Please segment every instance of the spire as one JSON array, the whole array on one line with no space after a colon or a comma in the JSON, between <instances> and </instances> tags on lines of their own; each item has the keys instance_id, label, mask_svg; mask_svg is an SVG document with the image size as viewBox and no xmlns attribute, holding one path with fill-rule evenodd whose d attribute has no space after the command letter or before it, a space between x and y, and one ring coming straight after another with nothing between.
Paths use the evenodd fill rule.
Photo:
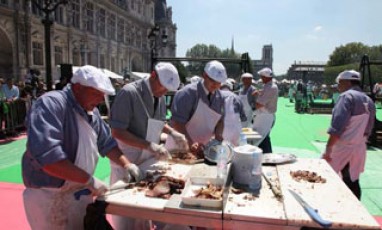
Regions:
<instances>
[{"instance_id":1,"label":"spire","mask_svg":"<svg viewBox=\"0 0 382 230\"><path fill-rule=\"evenodd\" d=\"M232 54L235 53L234 46L234 37L232 34L231 47L231 52Z\"/></svg>"}]
</instances>

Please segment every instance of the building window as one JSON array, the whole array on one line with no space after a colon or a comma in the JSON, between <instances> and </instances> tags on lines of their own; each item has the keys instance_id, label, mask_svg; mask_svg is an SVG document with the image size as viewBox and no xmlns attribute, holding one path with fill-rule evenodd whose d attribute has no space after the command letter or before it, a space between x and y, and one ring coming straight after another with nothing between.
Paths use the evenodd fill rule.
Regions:
<instances>
[{"instance_id":1,"label":"building window","mask_svg":"<svg viewBox=\"0 0 382 230\"><path fill-rule=\"evenodd\" d=\"M124 42L125 38L124 39L125 34L124 21L121 19L119 19L118 22L117 37L117 41L120 42Z\"/></svg>"},{"instance_id":2,"label":"building window","mask_svg":"<svg viewBox=\"0 0 382 230\"><path fill-rule=\"evenodd\" d=\"M92 4L88 2L86 4L86 31L93 33L93 29L94 15L94 9L93 4Z\"/></svg>"},{"instance_id":3,"label":"building window","mask_svg":"<svg viewBox=\"0 0 382 230\"><path fill-rule=\"evenodd\" d=\"M105 54L100 54L100 66L101 68L105 68Z\"/></svg>"},{"instance_id":4,"label":"building window","mask_svg":"<svg viewBox=\"0 0 382 230\"><path fill-rule=\"evenodd\" d=\"M8 0L0 0L0 5L8 5Z\"/></svg>"},{"instance_id":5,"label":"building window","mask_svg":"<svg viewBox=\"0 0 382 230\"><path fill-rule=\"evenodd\" d=\"M110 16L108 22L108 38L115 40L116 32L116 16L114 14L110 14Z\"/></svg>"},{"instance_id":6,"label":"building window","mask_svg":"<svg viewBox=\"0 0 382 230\"><path fill-rule=\"evenodd\" d=\"M71 2L73 3L71 5L72 15L72 26L76 28L80 29L80 5L79 0L75 0Z\"/></svg>"},{"instance_id":7,"label":"building window","mask_svg":"<svg viewBox=\"0 0 382 230\"><path fill-rule=\"evenodd\" d=\"M32 44L33 60L33 64L36 65L43 65L43 44L39 42L33 42Z\"/></svg>"},{"instance_id":8,"label":"building window","mask_svg":"<svg viewBox=\"0 0 382 230\"><path fill-rule=\"evenodd\" d=\"M116 72L115 69L116 71L116 62L115 64L116 60L114 57L111 57L111 64L110 65L111 71Z\"/></svg>"},{"instance_id":9,"label":"building window","mask_svg":"<svg viewBox=\"0 0 382 230\"><path fill-rule=\"evenodd\" d=\"M57 64L61 64L63 59L62 56L63 58L63 51L62 47L56 46L54 48L55 62L56 66Z\"/></svg>"},{"instance_id":10,"label":"building window","mask_svg":"<svg viewBox=\"0 0 382 230\"><path fill-rule=\"evenodd\" d=\"M80 54L77 49L73 49L72 54L72 58L73 64L74 66L78 66L82 65L80 63Z\"/></svg>"},{"instance_id":11,"label":"building window","mask_svg":"<svg viewBox=\"0 0 382 230\"><path fill-rule=\"evenodd\" d=\"M32 3L32 13L38 16L43 16L43 12L35 5L43 6L43 0L34 0L36 1L33 1L37 3L35 4Z\"/></svg>"},{"instance_id":12,"label":"building window","mask_svg":"<svg viewBox=\"0 0 382 230\"><path fill-rule=\"evenodd\" d=\"M99 35L103 36L101 37L106 37L105 25L106 11L104 9L100 9L98 12L98 21L99 19L98 27L98 31Z\"/></svg>"},{"instance_id":13,"label":"building window","mask_svg":"<svg viewBox=\"0 0 382 230\"><path fill-rule=\"evenodd\" d=\"M56 8L55 13L54 11L55 21L56 22L60 24L63 24L64 23L63 16L63 7L59 6L61 7Z\"/></svg>"}]
</instances>

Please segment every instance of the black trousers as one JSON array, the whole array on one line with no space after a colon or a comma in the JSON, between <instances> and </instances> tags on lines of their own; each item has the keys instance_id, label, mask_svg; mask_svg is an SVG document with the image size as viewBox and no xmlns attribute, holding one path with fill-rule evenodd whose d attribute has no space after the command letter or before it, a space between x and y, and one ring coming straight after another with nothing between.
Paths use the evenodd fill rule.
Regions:
<instances>
[{"instance_id":1,"label":"black trousers","mask_svg":"<svg viewBox=\"0 0 382 230\"><path fill-rule=\"evenodd\" d=\"M258 147L262 149L263 151L263 153L272 153L272 149L271 140L269 135L269 133L259 145Z\"/></svg>"},{"instance_id":2,"label":"black trousers","mask_svg":"<svg viewBox=\"0 0 382 230\"><path fill-rule=\"evenodd\" d=\"M349 163L341 170L341 172L343 179L344 182L347 186L360 201L361 199L361 189L359 184L359 180L353 181L351 179L349 169L350 168Z\"/></svg>"}]
</instances>

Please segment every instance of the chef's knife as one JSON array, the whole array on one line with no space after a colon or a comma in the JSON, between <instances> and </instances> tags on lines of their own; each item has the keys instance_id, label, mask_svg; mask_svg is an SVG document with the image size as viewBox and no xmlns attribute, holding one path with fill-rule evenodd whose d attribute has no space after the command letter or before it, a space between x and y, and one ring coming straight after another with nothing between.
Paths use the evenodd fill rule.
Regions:
<instances>
[{"instance_id":1,"label":"chef's knife","mask_svg":"<svg viewBox=\"0 0 382 230\"><path fill-rule=\"evenodd\" d=\"M101 196L105 196L110 195L115 193L115 191L120 190L131 188L131 186L136 184L136 182L132 182L134 183L127 183L115 185L108 189L106 193L103 195ZM84 189L79 190L74 193L74 196L76 200L79 200L82 195L89 195L91 194L91 190L86 188Z\"/></svg>"},{"instance_id":2,"label":"chef's knife","mask_svg":"<svg viewBox=\"0 0 382 230\"><path fill-rule=\"evenodd\" d=\"M318 210L315 209L305 202L300 195L290 189L289 190L289 191L300 204L311 218L320 225L325 228L327 228L331 227L332 223L332 222L322 219L323 218L319 215Z\"/></svg>"}]
</instances>

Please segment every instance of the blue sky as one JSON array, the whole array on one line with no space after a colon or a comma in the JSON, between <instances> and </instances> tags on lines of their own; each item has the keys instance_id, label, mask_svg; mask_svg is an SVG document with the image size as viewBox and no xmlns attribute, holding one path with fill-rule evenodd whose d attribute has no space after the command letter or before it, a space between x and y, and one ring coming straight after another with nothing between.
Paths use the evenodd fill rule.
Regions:
<instances>
[{"instance_id":1,"label":"blue sky","mask_svg":"<svg viewBox=\"0 0 382 230\"><path fill-rule=\"evenodd\" d=\"M177 57L183 57L188 49L199 43L208 44L213 44L222 49L230 48L232 37L234 37L236 53L249 52L252 59L260 59L263 45L272 43L274 59L273 66L276 75L284 74L294 61L303 61L326 62L336 47L352 42L361 42L369 46L382 44L382 0L252 0L167 0L167 6L171 6L173 10L173 21L177 26Z\"/></svg>"}]
</instances>

